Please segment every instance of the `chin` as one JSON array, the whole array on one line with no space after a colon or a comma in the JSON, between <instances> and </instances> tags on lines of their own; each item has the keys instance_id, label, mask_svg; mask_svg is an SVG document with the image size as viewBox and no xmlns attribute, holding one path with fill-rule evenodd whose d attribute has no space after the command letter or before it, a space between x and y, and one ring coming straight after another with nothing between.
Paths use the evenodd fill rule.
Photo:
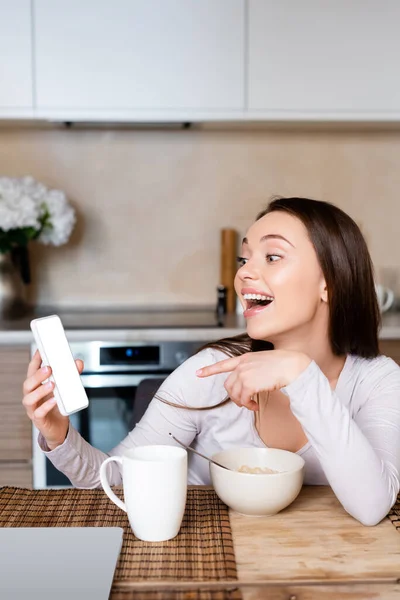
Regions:
<instances>
[{"instance_id":1,"label":"chin","mask_svg":"<svg viewBox=\"0 0 400 600\"><path fill-rule=\"evenodd\" d=\"M278 332L274 331L270 328L260 326L253 323L248 323L246 330L249 337L255 340L271 341L271 338L276 336Z\"/></svg>"},{"instance_id":2,"label":"chin","mask_svg":"<svg viewBox=\"0 0 400 600\"><path fill-rule=\"evenodd\" d=\"M266 319L251 318L247 320L246 330L249 337L255 340L260 340L267 341L274 344L274 340L277 341L283 336L285 337L289 334L294 333L298 327L302 325L302 323L292 321L284 323L280 323L278 319L270 319L268 324Z\"/></svg>"}]
</instances>

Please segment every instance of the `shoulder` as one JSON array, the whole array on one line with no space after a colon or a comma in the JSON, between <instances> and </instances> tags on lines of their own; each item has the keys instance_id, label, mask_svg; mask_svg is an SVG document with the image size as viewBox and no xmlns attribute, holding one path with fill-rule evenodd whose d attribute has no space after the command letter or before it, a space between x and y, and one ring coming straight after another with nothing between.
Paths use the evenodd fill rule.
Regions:
<instances>
[{"instance_id":1,"label":"shoulder","mask_svg":"<svg viewBox=\"0 0 400 600\"><path fill-rule=\"evenodd\" d=\"M384 355L380 355L372 359L368 359L353 355L348 356L349 363L348 374L350 379L354 385L367 389L370 393L377 390L382 391L396 390L400 392L400 367L394 360L389 357Z\"/></svg>"},{"instance_id":2,"label":"shoulder","mask_svg":"<svg viewBox=\"0 0 400 600\"><path fill-rule=\"evenodd\" d=\"M201 378L196 375L196 371L202 367L211 365L228 357L223 351L212 348L206 348L189 358L178 367L169 375L160 388L157 395L167 400L192 407L198 407L216 404L223 400L226 396L226 391L223 384L228 374L224 374Z\"/></svg>"}]
</instances>

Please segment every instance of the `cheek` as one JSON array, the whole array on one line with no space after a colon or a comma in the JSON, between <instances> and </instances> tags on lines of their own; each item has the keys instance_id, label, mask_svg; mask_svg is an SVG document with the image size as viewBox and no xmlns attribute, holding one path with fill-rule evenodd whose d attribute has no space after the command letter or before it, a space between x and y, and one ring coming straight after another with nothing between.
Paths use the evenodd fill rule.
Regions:
<instances>
[{"instance_id":1,"label":"cheek","mask_svg":"<svg viewBox=\"0 0 400 600\"><path fill-rule=\"evenodd\" d=\"M242 287L242 283L240 278L239 275L239 271L238 271L235 276L234 281L234 287L237 295L240 295L240 291Z\"/></svg>"},{"instance_id":2,"label":"cheek","mask_svg":"<svg viewBox=\"0 0 400 600\"><path fill-rule=\"evenodd\" d=\"M320 293L320 279L316 275L315 271L313 270L299 268L297 264L292 264L283 269L276 270L269 279L274 294L279 301L279 304L294 305L300 310L303 308L307 310L309 307L314 306L316 301L318 301Z\"/></svg>"},{"instance_id":3,"label":"cheek","mask_svg":"<svg viewBox=\"0 0 400 600\"><path fill-rule=\"evenodd\" d=\"M271 287L273 292L277 296L280 292L286 293L293 290L298 292L302 282L302 276L301 271L295 264L287 264L277 267L279 268L271 267L270 269L268 278L268 282Z\"/></svg>"}]
</instances>

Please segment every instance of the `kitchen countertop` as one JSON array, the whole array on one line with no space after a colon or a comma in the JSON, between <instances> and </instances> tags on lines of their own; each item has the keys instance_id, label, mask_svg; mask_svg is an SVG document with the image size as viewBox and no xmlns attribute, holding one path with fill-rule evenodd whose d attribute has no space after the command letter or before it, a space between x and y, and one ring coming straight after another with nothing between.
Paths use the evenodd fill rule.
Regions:
<instances>
[{"instance_id":1,"label":"kitchen countertop","mask_svg":"<svg viewBox=\"0 0 400 600\"><path fill-rule=\"evenodd\" d=\"M240 315L233 314L225 316L223 324L218 326L214 311L210 309L199 310L139 311L134 310L106 311L101 309L81 310L43 308L18 319L0 321L0 345L28 345L33 342L33 336L29 325L31 319L52 314L58 314L63 322L69 341L120 341L124 342L143 341L196 341L205 342L238 335L246 331L245 319ZM388 312L383 315L380 339L400 339L400 312Z\"/></svg>"},{"instance_id":2,"label":"kitchen countertop","mask_svg":"<svg viewBox=\"0 0 400 600\"><path fill-rule=\"evenodd\" d=\"M148 311L132 309L108 310L97 308L78 310L50 307L36 309L19 318L4 320L0 320L0 345L25 345L33 342L33 336L29 325L32 319L53 314L58 314L62 321L69 341L119 341L123 342L144 341L194 341L207 342L225 337L230 337L245 332L246 327L244 318L239 315L226 315L220 325L214 310L209 308L190 310L152 310Z\"/></svg>"}]
</instances>

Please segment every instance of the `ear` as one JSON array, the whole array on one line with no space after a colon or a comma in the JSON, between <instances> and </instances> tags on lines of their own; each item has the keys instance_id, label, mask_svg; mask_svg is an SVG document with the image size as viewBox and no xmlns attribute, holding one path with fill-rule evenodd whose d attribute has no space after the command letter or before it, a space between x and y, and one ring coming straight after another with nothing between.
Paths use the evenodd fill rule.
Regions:
<instances>
[{"instance_id":1,"label":"ear","mask_svg":"<svg viewBox=\"0 0 400 600\"><path fill-rule=\"evenodd\" d=\"M320 291L320 295L321 301L327 303L328 301L328 293L326 284L325 280L322 280L321 285Z\"/></svg>"}]
</instances>

